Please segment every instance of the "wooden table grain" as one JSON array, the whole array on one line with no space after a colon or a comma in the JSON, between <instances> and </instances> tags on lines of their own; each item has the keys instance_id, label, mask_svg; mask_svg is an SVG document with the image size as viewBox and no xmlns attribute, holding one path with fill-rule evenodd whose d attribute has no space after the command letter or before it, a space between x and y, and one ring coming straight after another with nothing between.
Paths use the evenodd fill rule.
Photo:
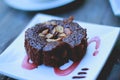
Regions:
<instances>
[{"instance_id":1,"label":"wooden table grain","mask_svg":"<svg viewBox=\"0 0 120 80\"><path fill-rule=\"evenodd\" d=\"M120 26L120 18L115 16L114 15L112 11L111 7L109 3L109 0L76 0L75 2L65 6L59 8L51 9L53 10L41 11L23 11L15 9L14 9L10 7L6 4L5 4L3 0L0 0L0 54L9 46L20 33L34 16L38 13L43 13L52 15L61 17L66 18L72 15L73 16L75 17L75 20L92 23L104 25L116 26ZM120 37L119 35L117 42L117 43L114 48L104 67L101 72L98 78L98 80L109 80L111 76L112 72L116 67L114 66L120 64L120 48L119 50L120 44ZM2 74L0 74L0 80L13 80L15 79L6 76Z\"/></svg>"}]
</instances>

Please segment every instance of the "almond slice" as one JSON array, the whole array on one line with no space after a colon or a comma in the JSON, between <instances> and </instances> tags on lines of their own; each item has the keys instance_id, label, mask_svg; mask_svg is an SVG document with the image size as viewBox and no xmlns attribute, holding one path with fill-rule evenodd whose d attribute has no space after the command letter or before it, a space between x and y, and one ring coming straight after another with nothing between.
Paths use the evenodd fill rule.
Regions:
<instances>
[{"instance_id":1,"label":"almond slice","mask_svg":"<svg viewBox=\"0 0 120 80\"><path fill-rule=\"evenodd\" d=\"M47 42L53 42L61 40L63 38L59 38L55 39L46 39Z\"/></svg>"},{"instance_id":2,"label":"almond slice","mask_svg":"<svg viewBox=\"0 0 120 80\"><path fill-rule=\"evenodd\" d=\"M54 39L46 39L47 42L53 42L57 40Z\"/></svg>"},{"instance_id":3,"label":"almond slice","mask_svg":"<svg viewBox=\"0 0 120 80\"><path fill-rule=\"evenodd\" d=\"M55 27L56 31L60 33L63 33L64 32L64 28L61 26L59 25Z\"/></svg>"},{"instance_id":4,"label":"almond slice","mask_svg":"<svg viewBox=\"0 0 120 80\"><path fill-rule=\"evenodd\" d=\"M48 31L50 30L46 29L42 31L43 36L44 35L48 34Z\"/></svg>"},{"instance_id":5,"label":"almond slice","mask_svg":"<svg viewBox=\"0 0 120 80\"><path fill-rule=\"evenodd\" d=\"M61 38L58 38L54 40L59 41L63 39Z\"/></svg>"},{"instance_id":6,"label":"almond slice","mask_svg":"<svg viewBox=\"0 0 120 80\"><path fill-rule=\"evenodd\" d=\"M53 34L49 33L46 35L46 39L47 37L48 39L53 37Z\"/></svg>"},{"instance_id":7,"label":"almond slice","mask_svg":"<svg viewBox=\"0 0 120 80\"><path fill-rule=\"evenodd\" d=\"M62 38L66 37L66 34L64 33L59 34L59 37L63 37Z\"/></svg>"},{"instance_id":8,"label":"almond slice","mask_svg":"<svg viewBox=\"0 0 120 80\"><path fill-rule=\"evenodd\" d=\"M41 33L39 33L39 36L43 37L46 36Z\"/></svg>"}]
</instances>

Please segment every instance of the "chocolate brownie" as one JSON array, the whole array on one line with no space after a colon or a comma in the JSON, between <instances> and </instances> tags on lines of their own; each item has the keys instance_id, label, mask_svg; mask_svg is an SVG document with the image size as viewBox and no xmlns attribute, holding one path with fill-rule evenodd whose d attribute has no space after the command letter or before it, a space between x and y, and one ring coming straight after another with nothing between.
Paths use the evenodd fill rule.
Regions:
<instances>
[{"instance_id":1,"label":"chocolate brownie","mask_svg":"<svg viewBox=\"0 0 120 80\"><path fill-rule=\"evenodd\" d=\"M47 65L48 66L59 67L68 62L70 58L73 62L81 60L85 54L87 47L87 33L86 29L82 28L78 23L74 22L73 21L73 17L70 17L70 18L62 20L52 20L42 23L37 24L31 28L27 29L25 33L25 45L24 45L28 56L34 64L38 65L43 64Z\"/></svg>"}]
</instances>

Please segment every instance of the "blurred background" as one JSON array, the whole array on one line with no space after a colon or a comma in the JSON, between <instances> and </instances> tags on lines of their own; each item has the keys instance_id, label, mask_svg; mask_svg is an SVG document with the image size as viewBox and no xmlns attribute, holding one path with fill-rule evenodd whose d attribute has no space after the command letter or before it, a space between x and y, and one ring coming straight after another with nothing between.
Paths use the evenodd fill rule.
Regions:
<instances>
[{"instance_id":1,"label":"blurred background","mask_svg":"<svg viewBox=\"0 0 120 80\"><path fill-rule=\"evenodd\" d=\"M120 25L120 19L119 15L115 15L113 11L112 7L109 0L74 0L70 2L63 5L59 5L48 9L37 9L37 10L33 8L32 10L30 9L25 9L25 11L22 7L22 9L13 7L12 5L12 8L10 3L9 5L9 1L13 1L11 0L0 0L0 53L2 53L11 43L21 32L33 17L38 13L40 13L47 14L64 18L66 18L72 15L73 17L74 15L75 20L85 22L99 24L104 25L115 26L119 27ZM98 77L98 80L120 80L120 76L119 78L120 72L120 36L119 36L116 44L114 48L103 69ZM2 74L0 74L0 80L13 80L15 79L6 76ZM20 6L29 5L27 4L23 4L22 2L23 5Z\"/></svg>"}]
</instances>

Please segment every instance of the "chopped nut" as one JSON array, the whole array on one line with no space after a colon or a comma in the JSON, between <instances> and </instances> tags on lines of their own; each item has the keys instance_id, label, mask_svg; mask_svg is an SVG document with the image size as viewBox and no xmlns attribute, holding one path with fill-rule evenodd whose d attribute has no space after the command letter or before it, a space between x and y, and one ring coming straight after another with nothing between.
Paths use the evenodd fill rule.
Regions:
<instances>
[{"instance_id":1,"label":"chopped nut","mask_svg":"<svg viewBox=\"0 0 120 80\"><path fill-rule=\"evenodd\" d=\"M73 15L72 17L71 15L68 19L68 23L71 23L74 19Z\"/></svg>"},{"instance_id":2,"label":"chopped nut","mask_svg":"<svg viewBox=\"0 0 120 80\"><path fill-rule=\"evenodd\" d=\"M59 38L55 39L46 39L47 42L52 42L61 40L63 38Z\"/></svg>"},{"instance_id":3,"label":"chopped nut","mask_svg":"<svg viewBox=\"0 0 120 80\"><path fill-rule=\"evenodd\" d=\"M55 28L52 30L52 34L54 34L56 32Z\"/></svg>"},{"instance_id":4,"label":"chopped nut","mask_svg":"<svg viewBox=\"0 0 120 80\"><path fill-rule=\"evenodd\" d=\"M49 30L47 29L46 29L42 31L42 34L45 35L47 34Z\"/></svg>"},{"instance_id":5,"label":"chopped nut","mask_svg":"<svg viewBox=\"0 0 120 80\"><path fill-rule=\"evenodd\" d=\"M59 41L63 38L57 38L56 41Z\"/></svg>"},{"instance_id":6,"label":"chopped nut","mask_svg":"<svg viewBox=\"0 0 120 80\"><path fill-rule=\"evenodd\" d=\"M52 26L53 25L57 25L57 24L55 21L51 21Z\"/></svg>"},{"instance_id":7,"label":"chopped nut","mask_svg":"<svg viewBox=\"0 0 120 80\"><path fill-rule=\"evenodd\" d=\"M46 39L47 42L53 42L57 40L54 39Z\"/></svg>"},{"instance_id":8,"label":"chopped nut","mask_svg":"<svg viewBox=\"0 0 120 80\"><path fill-rule=\"evenodd\" d=\"M64 30L62 26L59 25L56 27L55 28L57 32L62 33L64 32Z\"/></svg>"},{"instance_id":9,"label":"chopped nut","mask_svg":"<svg viewBox=\"0 0 120 80\"><path fill-rule=\"evenodd\" d=\"M59 37L63 37L62 38L66 37L66 34L64 33L59 34Z\"/></svg>"},{"instance_id":10,"label":"chopped nut","mask_svg":"<svg viewBox=\"0 0 120 80\"><path fill-rule=\"evenodd\" d=\"M73 15L72 17L71 15L68 19L64 19L63 21L66 25L66 23L71 23L74 19Z\"/></svg>"},{"instance_id":11,"label":"chopped nut","mask_svg":"<svg viewBox=\"0 0 120 80\"><path fill-rule=\"evenodd\" d=\"M39 33L39 36L43 37L46 36L41 33Z\"/></svg>"},{"instance_id":12,"label":"chopped nut","mask_svg":"<svg viewBox=\"0 0 120 80\"><path fill-rule=\"evenodd\" d=\"M70 35L72 33L70 29L69 28L65 28L64 31L66 35Z\"/></svg>"},{"instance_id":13,"label":"chopped nut","mask_svg":"<svg viewBox=\"0 0 120 80\"><path fill-rule=\"evenodd\" d=\"M46 38L52 38L53 36L53 34L49 33L46 35Z\"/></svg>"}]
</instances>

